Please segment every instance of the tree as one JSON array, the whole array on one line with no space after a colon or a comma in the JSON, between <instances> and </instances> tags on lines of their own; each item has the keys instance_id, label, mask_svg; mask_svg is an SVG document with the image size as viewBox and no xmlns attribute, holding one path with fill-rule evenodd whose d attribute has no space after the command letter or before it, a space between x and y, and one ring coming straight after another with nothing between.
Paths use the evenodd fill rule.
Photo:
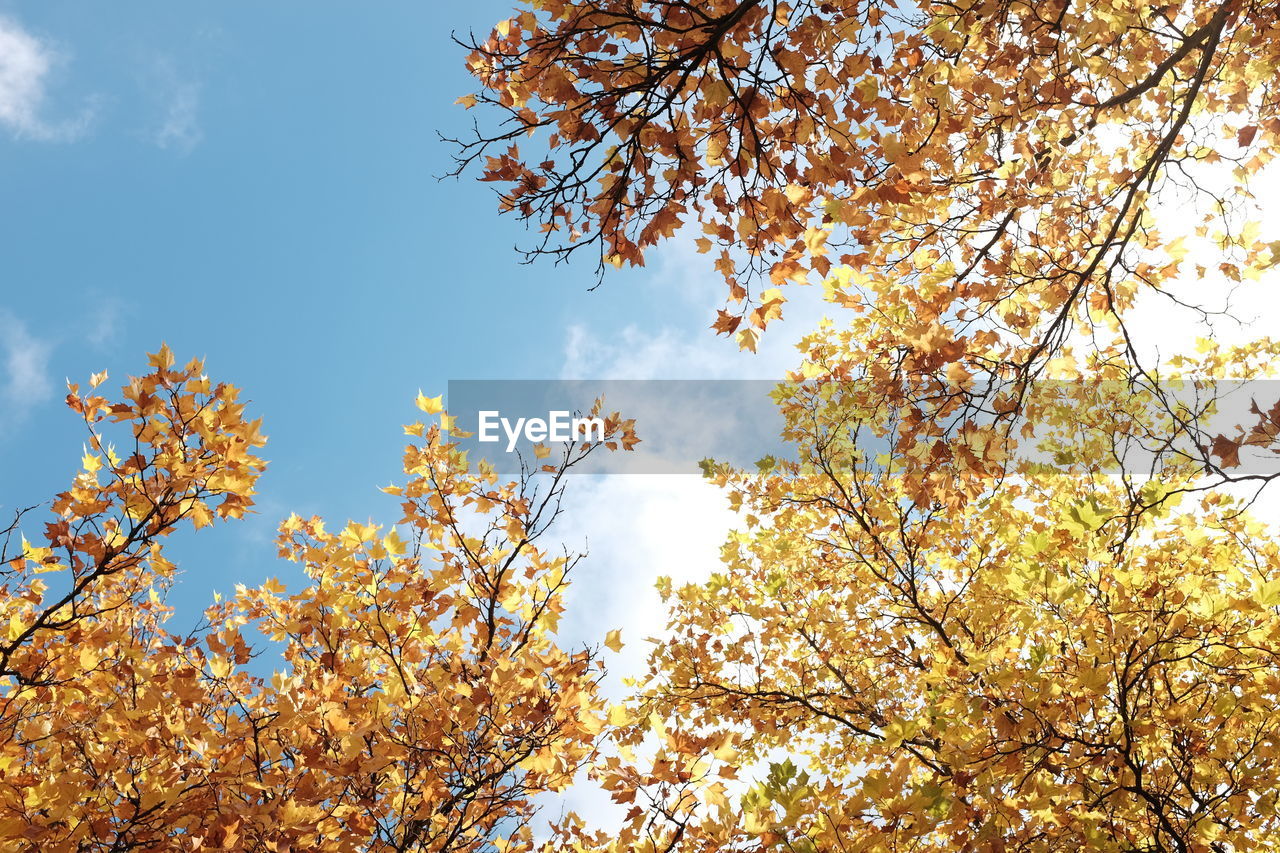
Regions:
<instances>
[{"instance_id":1,"label":"tree","mask_svg":"<svg viewBox=\"0 0 1280 853\"><path fill-rule=\"evenodd\" d=\"M403 498L403 518L388 528L354 523L330 533L319 519L292 516L280 526L280 555L301 564L309 585L291 594L274 578L212 605L201 628L182 636L167 631L164 597L176 570L162 548L164 539L186 523L198 529L248 512L264 463L255 452L265 442L231 385L210 383L199 360L180 367L163 347L146 375L130 380L117 403L96 392L106 374L94 375L88 394L71 385L67 401L87 424L89 447L72 487L55 498L40 546L18 537L22 514L6 531L0 617L6 626L0 658L0 835L13 850L477 851L527 849L536 794L561 789L589 756L605 721L596 688L604 667L593 649L562 649L553 638L569 574L581 557L546 552L537 544L560 511L563 477L592 447L567 447L559 460L504 484L487 464L470 465L450 437L438 400L419 396L419 405L440 421L408 426L404 484L386 490ZM269 649L283 655L275 668L251 661ZM109 441L120 430L120 452Z\"/></svg>"},{"instance_id":2,"label":"tree","mask_svg":"<svg viewBox=\"0 0 1280 853\"><path fill-rule=\"evenodd\" d=\"M912 419L868 401L864 388L850 383L792 382L781 399L797 458L748 473L720 464L711 473L746 519L724 547L722 568L703 583L660 587L670 607L669 636L652 651L649 676L611 736L621 747L592 772L617 801L634 804L622 828L595 834L577 819L565 822L550 849L657 850L1177 851L1202 853L1270 849L1280 837L1276 752L1280 749L1280 542L1242 501L1201 483L1198 461L1152 439L1165 415L1155 396L1137 394L1114 365L1093 382L1041 383L1026 399L1027 413L1043 430L1008 463L1006 480L959 504L918 507L910 469L880 452ZM1210 373L1241 355L1231 351L1180 365L1188 376ZM961 481L967 464L958 452L944 467Z\"/></svg>"},{"instance_id":3,"label":"tree","mask_svg":"<svg viewBox=\"0 0 1280 853\"><path fill-rule=\"evenodd\" d=\"M1075 334L1137 366L1140 355L1125 326L1126 313L1143 292L1186 300L1171 282L1192 269L1185 245L1153 222L1153 200L1178 188L1212 205L1198 231L1214 229L1221 257L1200 265L1239 282L1280 257L1280 242L1266 242L1248 220L1251 176L1273 159L1280 126L1273 69L1280 63L1280 43L1269 4L1234 1L1186 4L966 2L896 3L877 0L711 0L697 3L618 0L538 0L482 39L471 38L468 65L483 88L459 100L493 110L459 146L459 170L483 160L483 179L501 185L501 206L541 228L530 255L595 252L601 267L643 263L647 251L687 225L728 283L728 303L714 326L750 349L787 300L782 286L821 279L828 300L860 312L855 345L869 359L897 358L903 371L947 371L999 383L1034 378ZM1197 291L1192 305L1212 303Z\"/></svg>"},{"instance_id":4,"label":"tree","mask_svg":"<svg viewBox=\"0 0 1280 853\"><path fill-rule=\"evenodd\" d=\"M502 207L542 228L530 256L595 252L601 268L644 263L646 252L688 225L728 283L728 303L714 326L749 348L783 309L787 285L821 282L825 298L856 313L847 324L825 323L804 341L802 366L778 392L797 462L764 461L758 473L710 467L746 524L724 547L724 569L705 583L665 590L671 629L613 738L619 748L594 766L595 778L631 809L622 827L599 833L570 817L548 849L707 850L1241 851L1275 846L1280 618L1276 542L1226 483L1262 485L1275 477L1242 467L1240 450L1275 450L1280 410L1255 403L1256 424L1230 436L1208 429L1218 379L1274 376L1277 347L1265 339L1152 361L1131 329L1135 303L1146 295L1209 316L1204 286L1185 298L1186 278L1247 282L1280 259L1280 241L1263 239L1249 180L1275 157L1280 36L1263 4L976 3L538 0L468 47L481 90L460 100L492 110L460 144L459 170L483 159L483 179L499 183ZM1177 191L1200 218L1191 231L1209 251L1195 258L1161 218L1160 200Z\"/></svg>"}]
</instances>

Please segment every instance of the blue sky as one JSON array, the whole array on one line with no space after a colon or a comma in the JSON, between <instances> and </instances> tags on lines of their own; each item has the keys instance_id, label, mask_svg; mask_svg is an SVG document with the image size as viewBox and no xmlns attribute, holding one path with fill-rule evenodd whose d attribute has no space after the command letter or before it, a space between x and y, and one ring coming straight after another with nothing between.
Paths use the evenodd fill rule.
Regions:
<instances>
[{"instance_id":1,"label":"blue sky","mask_svg":"<svg viewBox=\"0 0 1280 853\"><path fill-rule=\"evenodd\" d=\"M197 610L211 591L283 571L268 543L277 521L289 512L394 521L395 504L375 490L398 476L403 424L418 417L411 400L419 388L438 394L450 378L542 378L582 371L604 375L664 375L664 362L693 375L724 375L741 358L732 345L707 330L717 299L711 273L690 271L680 251L646 271L614 275L596 292L591 264L526 266L511 248L526 237L520 223L498 215L490 188L471 179L437 181L450 167L450 150L435 134L462 131L471 117L452 101L475 88L449 33L487 29L511 8L503 3L268 3L0 3L0 27L9 58L0 79L0 354L0 512L50 497L76 470L83 435L73 415L62 406L63 381L107 368L112 386L145 368L145 354L166 340L180 358L205 356L210 376L240 385L270 438L258 518L175 543L185 582L174 603Z\"/></svg>"}]
</instances>

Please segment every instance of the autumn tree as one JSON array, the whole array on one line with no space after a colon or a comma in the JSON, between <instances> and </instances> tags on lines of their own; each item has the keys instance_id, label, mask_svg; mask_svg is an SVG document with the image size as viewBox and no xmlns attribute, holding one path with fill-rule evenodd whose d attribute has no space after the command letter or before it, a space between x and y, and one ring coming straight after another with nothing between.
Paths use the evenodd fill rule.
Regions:
<instances>
[{"instance_id":1,"label":"autumn tree","mask_svg":"<svg viewBox=\"0 0 1280 853\"><path fill-rule=\"evenodd\" d=\"M163 348L114 403L97 390L106 374L96 374L87 393L72 384L67 402L86 422L88 446L80 475L49 507L52 518L36 538L22 515L7 529L0 603L6 628L0 652L0 837L8 850L509 851L528 848L536 795L563 787L588 757L604 722L596 686L604 668L593 649L563 649L554 638L568 578L579 556L546 551L538 544L560 511L563 477L593 446L571 447L513 482L502 482L485 463L470 464L452 440L437 399L419 397L419 406L440 418L408 426L404 484L386 489L402 499L403 517L387 527L351 523L333 533L318 519L292 516L280 525L279 554L301 565L306 585L291 592L273 578L210 606L201 629L178 636L165 627L172 609L164 603L176 571L162 544L176 529L238 518L249 510L263 465L258 421L247 421L235 387L210 382L198 360L179 367Z\"/></svg>"},{"instance_id":2,"label":"autumn tree","mask_svg":"<svg viewBox=\"0 0 1280 853\"><path fill-rule=\"evenodd\" d=\"M1098 367L1095 381L1043 382L1026 399L1027 414L1042 428L1006 465L1007 478L964 503L918 506L912 468L882 450L913 423L874 402L854 383L791 382L782 403L797 458L747 473L722 464L710 472L746 520L723 548L723 566L704 583L659 586L670 607L670 634L652 652L649 676L613 735L620 748L593 771L600 784L631 809L622 827L596 834L578 818L565 822L553 850L573 844L600 850L1236 851L1270 849L1280 837L1275 753L1280 747L1280 543L1244 501L1204 484L1198 459L1158 440L1162 405L1153 395L1136 394L1119 367ZM1211 374L1245 354L1223 352L1177 365L1186 377ZM964 480L967 462L959 453L943 467ZM1275 360L1275 346L1253 361L1258 368Z\"/></svg>"},{"instance_id":3,"label":"autumn tree","mask_svg":"<svg viewBox=\"0 0 1280 853\"><path fill-rule=\"evenodd\" d=\"M711 470L745 518L710 581L665 591L671 628L594 778L630 809L622 825L597 832L572 816L548 849L703 850L1237 851L1272 848L1280 837L1275 800L1280 631L1276 543L1236 490L1275 479L1241 463L1241 450L1275 450L1280 406L1254 402L1255 423L1221 434L1208 426L1220 380L1274 377L1276 345L1262 338L1234 348L1208 341L1156 362L1132 325L1139 299L1207 316L1233 283L1252 281L1280 258L1280 241L1264 239L1250 182L1275 157L1280 33L1268 4L966 3L538 0L467 46L481 90L460 100L480 112L473 136L458 140L460 171L477 162L506 209L540 228L531 256L592 254L601 267L643 264L647 252L687 227L728 285L716 328L749 348L782 310L790 285L813 284L853 318L815 329L779 398L796 462L767 460L760 471ZM1166 213L1169 198L1196 217L1185 240Z\"/></svg>"},{"instance_id":4,"label":"autumn tree","mask_svg":"<svg viewBox=\"0 0 1280 853\"><path fill-rule=\"evenodd\" d=\"M1280 257L1251 220L1251 176L1272 160L1280 124L1274 78L1280 47L1271 4L1252 2L1162 4L977 2L897 3L874 0L709 0L705 2L543 0L525 5L485 38L471 38L468 65L482 87L459 100L480 112L473 136L457 139L459 171L475 163L500 187L501 206L540 228L531 253L566 257L586 250L604 267L643 263L648 251L686 226L727 282L727 302L714 326L749 348L784 308L787 284L821 282L828 301L861 312L855 347L872 360L895 359L904 371L980 377L989 386L1034 379L1074 336L1144 368L1125 321L1136 299L1147 293L1193 310L1215 310L1226 294L1182 293L1171 284L1179 274L1212 271L1239 282ZM1187 246L1153 217L1156 199L1179 191L1181 205L1204 212L1196 230L1216 241L1215 257L1188 261Z\"/></svg>"}]
</instances>

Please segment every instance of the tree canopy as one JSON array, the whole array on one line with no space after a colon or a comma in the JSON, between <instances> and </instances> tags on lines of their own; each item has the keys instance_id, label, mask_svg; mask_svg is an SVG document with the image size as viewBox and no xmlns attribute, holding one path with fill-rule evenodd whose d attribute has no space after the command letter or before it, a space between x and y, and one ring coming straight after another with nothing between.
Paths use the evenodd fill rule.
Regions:
<instances>
[{"instance_id":1,"label":"tree canopy","mask_svg":"<svg viewBox=\"0 0 1280 853\"><path fill-rule=\"evenodd\" d=\"M553 637L577 555L544 551L538 543L558 514L564 474L593 448L584 444L547 460L540 481L500 482L490 466L469 464L440 421L409 425L403 484L387 489L403 499L403 516L388 527L352 523L333 533L317 518L291 516L280 525L279 555L302 565L308 585L291 594L274 578L211 605L200 628L183 636L167 631L165 595L176 573L162 546L176 529L238 518L252 506L264 440L232 385L211 382L199 360L180 367L166 347L151 357L150 372L129 381L116 402L97 391L106 374L96 374L87 393L72 385L66 402L85 419L89 446L72 487L55 498L40 544L6 537L0 600L6 631L0 655L0 836L14 850L484 851L528 849L535 796L568 785L605 723L597 651L563 649ZM423 411L444 417L434 399L419 396ZM269 651L275 662L251 660Z\"/></svg>"},{"instance_id":2,"label":"tree canopy","mask_svg":"<svg viewBox=\"0 0 1280 853\"><path fill-rule=\"evenodd\" d=\"M1226 213L1248 212L1249 176L1271 160L1280 126L1273 72L1280 63L1280 41L1269 4L1244 2L1167 4L976 2L893 3L875 0L655 2L612 0L538 0L471 45L469 66L483 88L459 100L469 107L489 107L472 137L459 139L459 167L482 160L483 178L500 185L502 206L541 228L531 252L565 256L586 248L604 265L642 264L647 252L686 225L728 283L727 304L715 326L749 346L783 307L785 283L822 280L829 300L877 315L858 338L864 352L899 351L908 366L987 373L999 368L1030 371L1054 355L1075 328L1118 321L1143 289L1157 292L1192 264L1152 218L1152 199L1176 184L1220 205L1206 214L1225 252L1214 264L1236 281L1277 258L1276 248ZM1230 189L1196 167L1224 163Z\"/></svg>"},{"instance_id":3,"label":"tree canopy","mask_svg":"<svg viewBox=\"0 0 1280 853\"><path fill-rule=\"evenodd\" d=\"M628 705L629 722L609 734L631 751L594 767L595 777L620 802L636 803L620 835L570 821L551 850L578 844L601 850L1236 851L1266 849L1280 833L1274 754L1280 746L1280 577L1280 543L1243 500L1200 486L1196 462L1172 453L1142 454L1145 476L1133 480L1132 457L1161 408L1120 381L1041 384L1027 400L1028 416L1044 426L1038 452L1011 459L1004 479L959 504L918 507L910 467L867 451L864 431L913 428L847 386L794 383L782 402L799 460L748 472L720 465L711 474L746 520L724 545L722 566L704 583L659 586L670 608L669 637L652 651L649 675ZM959 458L944 466L954 478L966 477ZM1127 511L1136 494L1148 507L1138 514Z\"/></svg>"},{"instance_id":4,"label":"tree canopy","mask_svg":"<svg viewBox=\"0 0 1280 853\"><path fill-rule=\"evenodd\" d=\"M1143 298L1208 316L1218 288L1253 281L1280 259L1280 243L1257 220L1252 181L1275 156L1280 33L1273 5L1237 0L1208 4L719 0L529 0L486 36L467 40L475 135L457 140L458 166L498 185L502 207L539 228L530 255L592 255L601 269L641 264L657 245L689 236L727 286L714 328L751 350L800 285L848 312L811 330L775 396L795 458L744 469L709 461L704 470L741 517L709 579L680 586L659 579L670 621L623 704L604 701L600 646L568 647L556 634L578 555L549 544L568 474L598 445L538 446L536 467L509 481L461 450L440 398L417 397L427 422L408 425L398 515L383 526L288 516L279 526L278 554L300 568L300 589L270 578L211 603L194 631L171 630L172 534L237 519L252 509L265 440L236 389L162 349L110 399L102 372L66 397L88 431L80 471L33 535L34 507L0 532L0 829L8 850L57 851L731 851L1243 853L1280 844L1280 542L1253 510L1256 491L1276 477L1248 461L1278 451L1280 404L1256 400L1238 431L1210 426L1221 381L1274 377L1280 344L1266 339L1188 342L1154 362L1132 325ZM585 777L626 808L617 822L567 813L542 837L531 825L539 804ZM610 417L606 443L634 444L631 421ZM1180 236L1167 206L1172 196L1197 217Z\"/></svg>"},{"instance_id":5,"label":"tree canopy","mask_svg":"<svg viewBox=\"0 0 1280 853\"><path fill-rule=\"evenodd\" d=\"M1227 433L1209 430L1219 380L1275 376L1275 343L1169 342L1158 362L1132 325L1142 299L1206 317L1280 258L1280 242L1263 232L1251 182L1275 157L1280 40L1271 7L1245 2L1165 4L974 2L639 2L538 0L466 46L480 90L459 100L478 113L473 136L457 139L459 165L498 185L502 208L539 228L530 256L592 254L602 269L641 264L663 240L693 238L728 286L715 328L751 350L797 285L821 286L825 300L850 311L804 338L801 365L777 393L798 462L762 461L759 471L709 468L745 521L723 547L724 566L706 582L664 589L671 630L629 706L630 721L609 731L619 750L592 771L618 802L633 804L620 833L571 818L548 849L721 850L1245 851L1274 845L1277 656L1276 543L1241 489L1275 477L1241 465L1241 450L1275 451L1280 408L1253 401L1254 422Z\"/></svg>"}]
</instances>

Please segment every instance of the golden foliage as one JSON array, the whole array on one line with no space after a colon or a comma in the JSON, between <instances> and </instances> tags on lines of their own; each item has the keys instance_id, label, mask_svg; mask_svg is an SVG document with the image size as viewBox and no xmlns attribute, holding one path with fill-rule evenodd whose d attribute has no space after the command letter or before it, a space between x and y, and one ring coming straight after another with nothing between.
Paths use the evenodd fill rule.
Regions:
<instances>
[{"instance_id":1,"label":"golden foliage","mask_svg":"<svg viewBox=\"0 0 1280 853\"><path fill-rule=\"evenodd\" d=\"M503 483L484 464L474 469L439 424L410 426L403 484L388 490L403 497L403 517L387 528L354 523L329 533L320 519L292 516L280 525L279 552L304 570L307 586L292 593L274 579L215 603L205 613L206 627L185 637L167 632L164 595L176 571L162 551L161 541L187 520L197 529L247 512L263 462L254 453L265 442L230 385L210 383L198 361L177 369L167 347L151 358L151 372L128 381L119 403L72 385L68 403L88 425L91 446L72 488L56 497L41 545L22 539L1 580L0 709L0 836L12 850L197 850L314 851L527 849L536 794L563 788L590 753L606 717L595 687L604 668L591 650L563 650L553 638L574 556L546 554L536 543L557 514L563 474L592 450L588 445L567 448L542 479ZM283 658L278 669L255 663L264 639ZM123 430L118 452L107 442L107 427Z\"/></svg>"},{"instance_id":2,"label":"golden foliage","mask_svg":"<svg viewBox=\"0 0 1280 853\"><path fill-rule=\"evenodd\" d=\"M972 374L1031 373L1055 354L1077 324L1090 328L1117 319L1143 291L1161 291L1172 276L1192 270L1179 243L1152 223L1153 202L1162 191L1182 185L1206 204L1205 223L1223 228L1220 272L1237 282L1275 261L1277 244L1225 214L1249 199L1249 177L1272 160L1280 124L1273 78L1280 52L1272 5L1256 2L1158 4L991 1L896 3L877 0L709 0L697 3L608 0L538 0L472 45L468 65L482 88L465 102L499 115L457 143L459 170L481 162L482 179L500 184L502 208L541 226L542 239L530 252L565 256L590 246L604 267L643 264L647 251L688 225L727 282L727 302L714 327L753 349L761 329L780 316L787 284L822 281L830 302L874 314L859 331L858 346L874 357L896 352L907 369L959 367ZM1197 186L1197 166L1215 164L1232 187Z\"/></svg>"},{"instance_id":3,"label":"golden foliage","mask_svg":"<svg viewBox=\"0 0 1280 853\"><path fill-rule=\"evenodd\" d=\"M1027 418L1042 428L1024 443L1009 437L1001 481L970 476L984 454L959 452L967 437L950 438L951 454L931 472L956 484L921 506L916 467L890 451L897 431L915 427L852 383L793 382L779 394L798 461L774 460L752 473L714 465L709 470L746 522L723 547L723 566L704 583L659 586L670 607L669 637L651 653L649 678L613 720L616 749L591 772L617 802L634 804L622 829L598 835L576 819L564 822L550 851L576 844L599 850L1237 851L1270 848L1279 837L1280 739L1280 541L1238 500L1204 484L1200 461L1184 447L1148 442L1173 431L1161 399L1117 379L1039 384L1025 401ZM1186 369L1187 378L1214 366L1209 358ZM961 490L966 498L948 503L941 496Z\"/></svg>"}]
</instances>

